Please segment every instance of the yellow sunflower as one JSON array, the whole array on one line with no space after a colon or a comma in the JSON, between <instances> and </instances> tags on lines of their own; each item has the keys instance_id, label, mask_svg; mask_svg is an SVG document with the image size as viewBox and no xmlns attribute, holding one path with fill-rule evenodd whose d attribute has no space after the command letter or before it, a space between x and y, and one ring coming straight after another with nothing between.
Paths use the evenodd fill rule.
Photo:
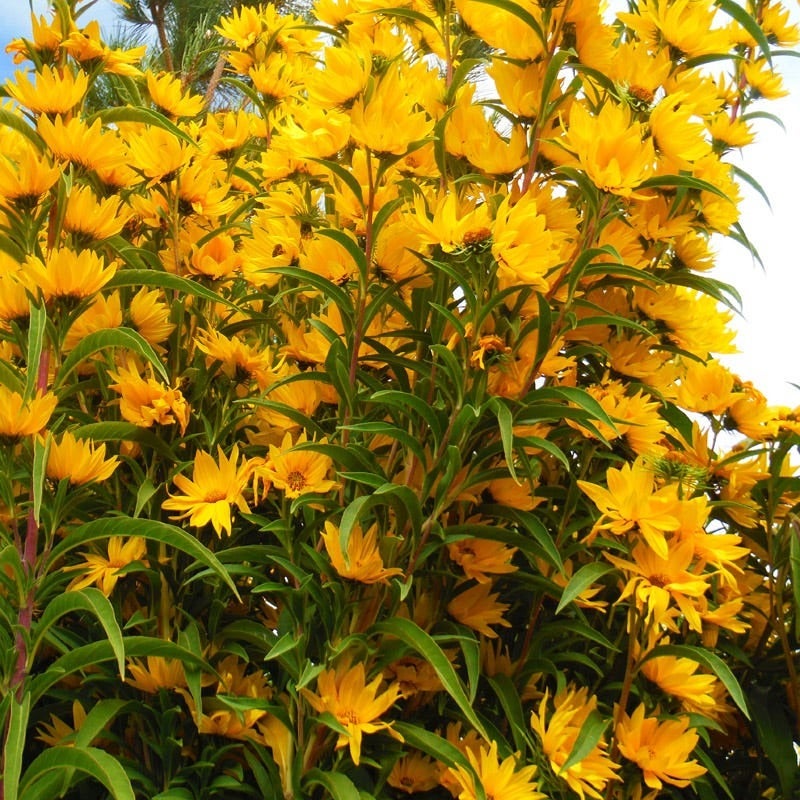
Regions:
<instances>
[{"instance_id":1,"label":"yellow sunflower","mask_svg":"<svg viewBox=\"0 0 800 800\"><path fill-rule=\"evenodd\" d=\"M367 584L386 583L390 577L402 574L402 569L385 567L377 545L377 523L364 534L359 524L354 526L348 539L346 555L342 548L339 528L328 520L325 524L325 532L321 534L328 555L337 573L342 577Z\"/></svg>"},{"instance_id":2,"label":"yellow sunflower","mask_svg":"<svg viewBox=\"0 0 800 800\"><path fill-rule=\"evenodd\" d=\"M476 775L485 797L506 800L542 800L546 796L538 790L538 784L533 780L538 768L534 764L518 769L515 756L509 756L501 761L497 752L497 743L493 741L489 747L481 746L477 754L468 749L466 754L475 773L460 765L450 769L450 774L458 782L460 790L457 796L461 800L476 800L479 796L476 783Z\"/></svg>"},{"instance_id":3,"label":"yellow sunflower","mask_svg":"<svg viewBox=\"0 0 800 800\"><path fill-rule=\"evenodd\" d=\"M249 512L249 507L242 493L250 475L251 466L247 460L238 466L239 455L238 446L234 445L229 459L219 447L217 462L208 452L198 451L194 459L193 480L181 475L174 477L174 483L184 494L172 495L161 505L166 510L180 512L171 519L181 520L187 518L192 526L203 527L210 522L218 536L231 535L232 531L231 507L235 505L243 513Z\"/></svg>"},{"instance_id":4,"label":"yellow sunflower","mask_svg":"<svg viewBox=\"0 0 800 800\"><path fill-rule=\"evenodd\" d=\"M40 394L26 402L21 395L0 384L0 440L13 441L22 437L39 433L47 424L58 403L58 398L51 393Z\"/></svg>"},{"instance_id":5,"label":"yellow sunflower","mask_svg":"<svg viewBox=\"0 0 800 800\"><path fill-rule=\"evenodd\" d=\"M299 449L306 441L306 435L304 431L293 445L291 434L287 433L284 437L280 448L270 444L268 458L263 466L256 467L256 475L265 483L271 483L275 488L284 492L286 498L293 499L308 493L325 493L338 486L337 481L326 478L332 466L332 460L326 455L307 449Z\"/></svg>"},{"instance_id":6,"label":"yellow sunflower","mask_svg":"<svg viewBox=\"0 0 800 800\"><path fill-rule=\"evenodd\" d=\"M106 448L104 444L96 447L92 441L76 439L71 432L65 431L59 442L51 441L46 470L47 477L58 482L66 477L72 485L82 485L96 481L103 481L109 478L117 468L120 460L115 456L105 459Z\"/></svg>"},{"instance_id":7,"label":"yellow sunflower","mask_svg":"<svg viewBox=\"0 0 800 800\"><path fill-rule=\"evenodd\" d=\"M645 717L645 706L641 703L631 716L623 713L615 733L619 750L624 757L638 765L642 771L645 784L652 789L660 790L664 783L685 788L692 781L705 773L707 769L693 760L688 760L699 739L698 734L689 728L689 722L687 717L660 722L655 717Z\"/></svg>"},{"instance_id":8,"label":"yellow sunflower","mask_svg":"<svg viewBox=\"0 0 800 800\"><path fill-rule=\"evenodd\" d=\"M77 591L95 583L107 598L118 582L120 570L144 558L146 553L146 541L140 537L131 537L127 539L120 537L113 537L108 540L107 555L100 555L92 553L81 553L84 559L83 563L64 567L64 571L72 571L83 570L82 574L77 576L67 587L67 591Z\"/></svg>"},{"instance_id":9,"label":"yellow sunflower","mask_svg":"<svg viewBox=\"0 0 800 800\"><path fill-rule=\"evenodd\" d=\"M359 765L363 735L386 729L391 733L391 723L377 721L394 703L400 695L399 685L395 682L381 692L380 688L383 678L379 675L367 684L364 663L359 663L351 667L347 665L335 670L324 670L317 679L317 695L306 688L301 689L302 694L318 713L329 712L345 727L347 732L339 734L336 749L348 746L353 762Z\"/></svg>"}]
</instances>

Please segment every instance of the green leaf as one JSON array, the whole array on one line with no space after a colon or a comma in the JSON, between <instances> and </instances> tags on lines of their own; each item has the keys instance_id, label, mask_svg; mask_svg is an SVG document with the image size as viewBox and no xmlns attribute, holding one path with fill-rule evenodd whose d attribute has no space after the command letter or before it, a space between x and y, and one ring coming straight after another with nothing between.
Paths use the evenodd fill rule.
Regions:
<instances>
[{"instance_id":1,"label":"green leaf","mask_svg":"<svg viewBox=\"0 0 800 800\"><path fill-rule=\"evenodd\" d=\"M506 506L495 505L487 507L487 512L513 520L517 523L524 533L529 534L538 545L549 562L558 569L561 574L565 574L563 562L556 543L550 533L538 517L531 513Z\"/></svg>"},{"instance_id":2,"label":"green leaf","mask_svg":"<svg viewBox=\"0 0 800 800\"><path fill-rule=\"evenodd\" d=\"M463 465L462 452L457 446L451 444L446 447L445 451L441 454L436 471L428 471L424 479L421 494L424 497L429 495L433 482L436 482L434 497L434 508L438 510L444 507L448 500L455 477L461 470Z\"/></svg>"},{"instance_id":3,"label":"green leaf","mask_svg":"<svg viewBox=\"0 0 800 800\"><path fill-rule=\"evenodd\" d=\"M204 645L196 623L192 620L178 635L178 645L192 653L197 660L184 662L184 672L188 689L194 704L193 715L196 725L200 726L202 715L202 670L200 666L203 660Z\"/></svg>"},{"instance_id":4,"label":"green leaf","mask_svg":"<svg viewBox=\"0 0 800 800\"><path fill-rule=\"evenodd\" d=\"M611 327L623 328L632 330L648 338L653 337L656 343L653 332L641 324L633 320L627 319L618 315L608 314L601 314L597 315L582 317L576 326L576 329L587 326L604 325Z\"/></svg>"},{"instance_id":5,"label":"green leaf","mask_svg":"<svg viewBox=\"0 0 800 800\"><path fill-rule=\"evenodd\" d=\"M54 771L75 770L95 779L104 785L115 800L135 800L135 796L129 779L124 769L117 760L100 749L89 747L84 748L72 747L54 747L46 750L33 760L27 769L20 788L22 797L41 798L36 789L37 781Z\"/></svg>"},{"instance_id":6,"label":"green leaf","mask_svg":"<svg viewBox=\"0 0 800 800\"><path fill-rule=\"evenodd\" d=\"M606 564L598 563L591 563L583 566L573 575L564 589L555 613L559 613L585 590L594 584L600 578L609 573L615 571L615 567Z\"/></svg>"},{"instance_id":7,"label":"green leaf","mask_svg":"<svg viewBox=\"0 0 800 800\"><path fill-rule=\"evenodd\" d=\"M486 800L482 784L465 755L454 745L445 739L419 726L408 722L396 721L393 725L394 730L401 734L405 742L421 752L431 756L449 767L462 767L475 778L476 800Z\"/></svg>"},{"instance_id":8,"label":"green leaf","mask_svg":"<svg viewBox=\"0 0 800 800\"><path fill-rule=\"evenodd\" d=\"M340 772L325 772L315 767L305 774L305 784L308 786L320 785L324 787L333 800L356 800L359 795L358 791L350 779L344 774Z\"/></svg>"},{"instance_id":9,"label":"green leaf","mask_svg":"<svg viewBox=\"0 0 800 800\"><path fill-rule=\"evenodd\" d=\"M355 403L355 396L356 386L350 377L350 367L351 357L345 344L341 339L338 338L331 342L324 366L326 373L338 395L340 404L344 405L351 413Z\"/></svg>"},{"instance_id":10,"label":"green leaf","mask_svg":"<svg viewBox=\"0 0 800 800\"><path fill-rule=\"evenodd\" d=\"M434 22L427 16L419 12L409 8L397 7L390 7L386 8L380 7L378 13L389 16L395 16L411 20L417 21L435 28Z\"/></svg>"},{"instance_id":11,"label":"green leaf","mask_svg":"<svg viewBox=\"0 0 800 800\"><path fill-rule=\"evenodd\" d=\"M537 294L538 309L537 328L537 344L534 364L541 365L544 360L551 345L552 327L552 315L549 302L543 294Z\"/></svg>"},{"instance_id":12,"label":"green leaf","mask_svg":"<svg viewBox=\"0 0 800 800\"><path fill-rule=\"evenodd\" d=\"M749 691L748 706L752 714L758 741L767 757L777 773L783 796L788 798L793 796L793 790L797 779L798 769L797 757L793 743L793 730L785 710L785 694L781 697L782 692L776 692L770 687L755 686Z\"/></svg>"},{"instance_id":13,"label":"green leaf","mask_svg":"<svg viewBox=\"0 0 800 800\"><path fill-rule=\"evenodd\" d=\"M116 124L120 122L131 122L159 127L169 132L179 139L195 147L197 143L187 134L163 115L156 111L142 107L124 106L103 109L86 118L87 125L99 118L106 125Z\"/></svg>"},{"instance_id":14,"label":"green leaf","mask_svg":"<svg viewBox=\"0 0 800 800\"><path fill-rule=\"evenodd\" d=\"M694 177L686 175L661 175L647 179L637 187L637 189L656 188L685 188L700 191L704 191L709 192L729 201L731 200L724 192L710 182Z\"/></svg>"},{"instance_id":15,"label":"green leaf","mask_svg":"<svg viewBox=\"0 0 800 800\"><path fill-rule=\"evenodd\" d=\"M550 98L559 76L561 70L565 64L574 54L568 49L560 49L556 54L551 57L546 69L542 82L542 91L540 105L542 119L545 120L549 118L557 104L563 100L563 94L559 93L554 103L550 105Z\"/></svg>"},{"instance_id":16,"label":"green leaf","mask_svg":"<svg viewBox=\"0 0 800 800\"><path fill-rule=\"evenodd\" d=\"M568 402L586 411L592 418L604 423L613 429L616 429L612 420L598 402L586 390L575 387L545 387L536 390L530 395L531 399L536 402L554 399Z\"/></svg>"},{"instance_id":17,"label":"green leaf","mask_svg":"<svg viewBox=\"0 0 800 800\"><path fill-rule=\"evenodd\" d=\"M383 405L387 405L404 410L405 412L414 411L424 420L434 437L435 444L437 444L443 432L442 424L435 411L425 400L412 394L393 390L382 390L375 393L369 398L369 402Z\"/></svg>"},{"instance_id":18,"label":"green leaf","mask_svg":"<svg viewBox=\"0 0 800 800\"><path fill-rule=\"evenodd\" d=\"M534 31L545 49L547 48L547 41L539 22L533 15L524 8L511 0L475 0L478 2L486 4L503 10L513 15L523 22Z\"/></svg>"},{"instance_id":19,"label":"green leaf","mask_svg":"<svg viewBox=\"0 0 800 800\"><path fill-rule=\"evenodd\" d=\"M4 793L4 800L18 800L18 793L23 757L25 750L26 734L31 704L31 695L26 692L19 703L13 694L9 694L10 709L8 725L6 732L3 754L4 771L2 776Z\"/></svg>"},{"instance_id":20,"label":"green leaf","mask_svg":"<svg viewBox=\"0 0 800 800\"><path fill-rule=\"evenodd\" d=\"M237 588L224 566L212 552L198 541L196 537L188 533L181 528L158 521L119 516L93 520L74 528L52 551L48 560L48 567L52 566L69 551L82 544L117 536L140 537L176 548L191 557L194 561L207 567L227 585L237 599L240 599Z\"/></svg>"},{"instance_id":21,"label":"green leaf","mask_svg":"<svg viewBox=\"0 0 800 800\"><path fill-rule=\"evenodd\" d=\"M444 366L451 381L451 386L455 389L454 404L461 407L463 400L463 376L464 366L452 351L446 345L440 344L430 346L431 352L436 355L440 364ZM443 385L439 388L446 388Z\"/></svg>"},{"instance_id":22,"label":"green leaf","mask_svg":"<svg viewBox=\"0 0 800 800\"><path fill-rule=\"evenodd\" d=\"M138 487L136 495L136 504L133 516L138 518L144 507L150 500L158 489L148 477Z\"/></svg>"},{"instance_id":23,"label":"green leaf","mask_svg":"<svg viewBox=\"0 0 800 800\"><path fill-rule=\"evenodd\" d=\"M346 167L334 161L316 158L308 158L308 160L320 164L329 170L341 180L350 190L359 204L362 210L365 208L362 188L358 180L353 173L349 171Z\"/></svg>"},{"instance_id":24,"label":"green leaf","mask_svg":"<svg viewBox=\"0 0 800 800\"><path fill-rule=\"evenodd\" d=\"M741 116L741 121L747 121L759 119L764 119L774 123L784 132L786 132L786 127L782 119L776 115L762 110L759 110L746 113ZM797 57L800 57L800 52L792 52L790 54ZM781 55L780 51L773 51L773 55ZM734 167L734 171L739 168Z\"/></svg>"},{"instance_id":25,"label":"green leaf","mask_svg":"<svg viewBox=\"0 0 800 800\"><path fill-rule=\"evenodd\" d=\"M106 284L106 288L136 287L151 286L201 298L213 303L221 303L241 313L241 308L223 296L199 283L162 270L130 268L118 271ZM114 240L108 240L121 258L127 262L129 257L128 253L136 248L116 246L118 242ZM120 239L119 243L125 246L124 240Z\"/></svg>"},{"instance_id":26,"label":"green leaf","mask_svg":"<svg viewBox=\"0 0 800 800\"><path fill-rule=\"evenodd\" d=\"M444 99L444 103L448 110L452 110L452 101L455 95L456 90L461 87L463 83L468 77L471 71L484 63L482 59L474 58L464 58L457 61L453 72L452 79L447 89Z\"/></svg>"},{"instance_id":27,"label":"green leaf","mask_svg":"<svg viewBox=\"0 0 800 800\"><path fill-rule=\"evenodd\" d=\"M348 326L348 322L352 322L354 312L352 299L349 293L322 276L299 267L272 267L269 272L297 279L301 285L309 284L320 291L334 302L343 315L343 321L346 333Z\"/></svg>"},{"instance_id":28,"label":"green leaf","mask_svg":"<svg viewBox=\"0 0 800 800\"><path fill-rule=\"evenodd\" d=\"M548 440L538 437L521 436L516 438L523 446L542 450L548 453L561 463L568 472L572 468L564 452L556 445Z\"/></svg>"},{"instance_id":29,"label":"green leaf","mask_svg":"<svg viewBox=\"0 0 800 800\"><path fill-rule=\"evenodd\" d=\"M421 463L425 463L426 459L425 451L416 439L409 433L405 430L387 422L375 421L338 426L340 430L348 430L354 432L369 434L376 436L385 436L397 440L400 444L411 452L419 459ZM382 483L386 478L381 478Z\"/></svg>"},{"instance_id":30,"label":"green leaf","mask_svg":"<svg viewBox=\"0 0 800 800\"><path fill-rule=\"evenodd\" d=\"M587 757L598 744L609 721L596 711L592 711L585 720L567 759L558 771L560 775Z\"/></svg>"},{"instance_id":31,"label":"green leaf","mask_svg":"<svg viewBox=\"0 0 800 800\"><path fill-rule=\"evenodd\" d=\"M591 626L577 619L561 619L550 624L556 631L555 639L565 640L567 633L599 644L607 650L613 652L619 652L619 648L598 630ZM571 635L567 641L571 642L575 640Z\"/></svg>"},{"instance_id":32,"label":"green leaf","mask_svg":"<svg viewBox=\"0 0 800 800\"><path fill-rule=\"evenodd\" d=\"M723 790L730 800L735 800L734 796L713 760L702 748L696 747L694 751L702 765L705 766L709 773ZM712 797L716 797L712 789ZM701 784L699 784L698 789Z\"/></svg>"},{"instance_id":33,"label":"green leaf","mask_svg":"<svg viewBox=\"0 0 800 800\"><path fill-rule=\"evenodd\" d=\"M317 235L329 238L336 242L350 255L358 269L364 281L366 282L369 270L365 253L354 239L342 230L331 228L323 228L316 231Z\"/></svg>"},{"instance_id":34,"label":"green leaf","mask_svg":"<svg viewBox=\"0 0 800 800\"><path fill-rule=\"evenodd\" d=\"M66 377L87 358L94 353L117 347L128 349L140 356L153 366L165 383L169 383L169 376L159 356L150 344L135 330L125 327L94 331L83 338L77 346L72 350L59 371L56 386L62 385Z\"/></svg>"},{"instance_id":35,"label":"green leaf","mask_svg":"<svg viewBox=\"0 0 800 800\"><path fill-rule=\"evenodd\" d=\"M41 362L47 323L47 316L45 307L29 302L29 326L27 336L28 347L26 356L27 368L27 376L24 396L25 400L29 400L37 394Z\"/></svg>"},{"instance_id":36,"label":"green leaf","mask_svg":"<svg viewBox=\"0 0 800 800\"><path fill-rule=\"evenodd\" d=\"M461 649L467 673L468 696L470 703L474 704L481 672L480 667L480 644L473 631L464 626L447 624L443 628L452 628L456 633L443 633L435 636L434 640L443 644L456 643Z\"/></svg>"},{"instance_id":37,"label":"green leaf","mask_svg":"<svg viewBox=\"0 0 800 800\"><path fill-rule=\"evenodd\" d=\"M228 85L233 87L247 97L253 104L255 108L262 108L262 99L260 95L254 88L243 81L229 76L223 76L220 80L220 84Z\"/></svg>"},{"instance_id":38,"label":"green leaf","mask_svg":"<svg viewBox=\"0 0 800 800\"><path fill-rule=\"evenodd\" d=\"M794 603L794 621L795 639L800 638L800 521L793 519L790 525L789 532L790 544L790 563L792 592Z\"/></svg>"},{"instance_id":39,"label":"green leaf","mask_svg":"<svg viewBox=\"0 0 800 800\"><path fill-rule=\"evenodd\" d=\"M41 507L44 495L44 486L45 482L48 457L52 441L52 437L48 435L44 440L38 437L34 441L34 451L32 475L33 511L34 520L37 526L39 525Z\"/></svg>"},{"instance_id":40,"label":"green leaf","mask_svg":"<svg viewBox=\"0 0 800 800\"><path fill-rule=\"evenodd\" d=\"M21 134L31 142L39 152L45 152L47 148L44 142L35 129L18 114L11 111L6 108L0 108L0 126L9 127Z\"/></svg>"},{"instance_id":41,"label":"green leaf","mask_svg":"<svg viewBox=\"0 0 800 800\"><path fill-rule=\"evenodd\" d=\"M158 436L149 429L126 422L101 422L83 425L73 429L73 435L77 438L90 439L94 442L110 441L117 442L122 440L135 442L151 449L165 458L168 463L177 463L179 459L162 437Z\"/></svg>"},{"instance_id":42,"label":"green leaf","mask_svg":"<svg viewBox=\"0 0 800 800\"><path fill-rule=\"evenodd\" d=\"M732 61L734 65L738 62L744 61L743 55L731 52L726 53L711 53L684 59L681 65L682 69L688 70L692 70L698 67L723 61Z\"/></svg>"},{"instance_id":43,"label":"green leaf","mask_svg":"<svg viewBox=\"0 0 800 800\"><path fill-rule=\"evenodd\" d=\"M399 197L382 205L375 216L373 221L372 228L373 241L377 241L381 230L391 216L399 208L405 203L405 198ZM391 291L397 291L392 287L386 287Z\"/></svg>"},{"instance_id":44,"label":"green leaf","mask_svg":"<svg viewBox=\"0 0 800 800\"><path fill-rule=\"evenodd\" d=\"M423 630L411 620L396 617L371 626L371 632L395 636L417 652L435 671L444 688L457 704L465 718L485 740L489 740L486 730L474 710L465 691L448 658L428 633Z\"/></svg>"},{"instance_id":45,"label":"green leaf","mask_svg":"<svg viewBox=\"0 0 800 800\"><path fill-rule=\"evenodd\" d=\"M86 611L95 616L102 626L116 659L120 676L124 679L125 659L124 643L122 633L115 616L113 606L101 591L95 588L88 587L78 591L68 591L54 598L48 602L42 615L36 623L32 649L35 652L51 627L63 616L80 611Z\"/></svg>"},{"instance_id":46,"label":"green leaf","mask_svg":"<svg viewBox=\"0 0 800 800\"><path fill-rule=\"evenodd\" d=\"M194 793L187 789L179 788L171 788L152 797L152 800L195 800L195 796ZM246 756L250 755L248 751L246 751Z\"/></svg>"},{"instance_id":47,"label":"green leaf","mask_svg":"<svg viewBox=\"0 0 800 800\"><path fill-rule=\"evenodd\" d=\"M398 528L402 528L405 521L410 518L412 531L415 536L419 535L422 525L422 513L419 501L415 494L409 487L392 483L384 482L381 486L375 489L368 495L363 495L354 499L344 510L339 528L340 544L346 565L349 563L347 552L350 535L354 527L365 514L370 509L377 505L390 505L393 509L398 518L397 523Z\"/></svg>"},{"instance_id":48,"label":"green leaf","mask_svg":"<svg viewBox=\"0 0 800 800\"><path fill-rule=\"evenodd\" d=\"M383 486L386 480L384 476L369 472L339 472L338 475L345 480L365 485L375 489Z\"/></svg>"},{"instance_id":49,"label":"green leaf","mask_svg":"<svg viewBox=\"0 0 800 800\"><path fill-rule=\"evenodd\" d=\"M661 278L651 273L645 273L640 269L610 262L601 262L589 264L585 269L584 275L587 277L600 276L606 277L617 276L625 278L637 284L649 287L661 285L665 283Z\"/></svg>"},{"instance_id":50,"label":"green leaf","mask_svg":"<svg viewBox=\"0 0 800 800\"><path fill-rule=\"evenodd\" d=\"M446 307L431 301L428 305L440 315L446 319L448 323L462 340L467 337L466 329L462 320Z\"/></svg>"},{"instance_id":51,"label":"green leaf","mask_svg":"<svg viewBox=\"0 0 800 800\"><path fill-rule=\"evenodd\" d=\"M772 211L772 207L768 196L766 192L758 181L746 171L734 164L735 165L731 165L734 173L738 178L746 183L762 197L770 211Z\"/></svg>"},{"instance_id":52,"label":"green leaf","mask_svg":"<svg viewBox=\"0 0 800 800\"><path fill-rule=\"evenodd\" d=\"M14 544L8 544L0 550L0 569L2 573L9 581L8 585L18 592L16 600L18 604L25 602L24 598L27 590L28 578L28 569L22 564L22 555Z\"/></svg>"},{"instance_id":53,"label":"green leaf","mask_svg":"<svg viewBox=\"0 0 800 800\"><path fill-rule=\"evenodd\" d=\"M321 438L325 436L326 432L320 426L304 413L293 406L277 401L271 400L267 397L249 397L245 399L234 401L235 405L249 406L260 406L287 417L298 426L315 436ZM277 387L274 385L265 391L269 392L273 391Z\"/></svg>"},{"instance_id":54,"label":"green leaf","mask_svg":"<svg viewBox=\"0 0 800 800\"><path fill-rule=\"evenodd\" d=\"M752 257L760 266L764 270L764 263L755 245L751 242L740 223L736 221L727 233L727 237L739 243L749 252Z\"/></svg>"},{"instance_id":55,"label":"green leaf","mask_svg":"<svg viewBox=\"0 0 800 800\"><path fill-rule=\"evenodd\" d=\"M12 365L3 360L0 360L0 384L19 394L24 394L24 388L23 377L19 370Z\"/></svg>"},{"instance_id":56,"label":"green leaf","mask_svg":"<svg viewBox=\"0 0 800 800\"><path fill-rule=\"evenodd\" d=\"M596 69L576 61L570 64L570 69L579 74L587 75L591 78L593 82L598 84L603 87L609 96L613 97L617 95L618 90L616 85L612 79L601 70Z\"/></svg>"},{"instance_id":57,"label":"green leaf","mask_svg":"<svg viewBox=\"0 0 800 800\"><path fill-rule=\"evenodd\" d=\"M709 650L702 647L690 645L661 645L650 651L640 663L640 665L646 661L659 656L672 656L686 658L693 660L709 669L720 679L731 698L747 719L751 718L745 697L739 684L729 666L718 656Z\"/></svg>"},{"instance_id":58,"label":"green leaf","mask_svg":"<svg viewBox=\"0 0 800 800\"><path fill-rule=\"evenodd\" d=\"M30 689L32 702L36 703L49 689L67 676L108 661L116 661L116 654L108 640L101 640L70 650L48 665L46 670L31 678ZM128 658L138 658L153 656L175 659L209 670L207 662L186 649L166 640L142 636L127 636L125 640L125 653Z\"/></svg>"},{"instance_id":59,"label":"green leaf","mask_svg":"<svg viewBox=\"0 0 800 800\"><path fill-rule=\"evenodd\" d=\"M684 270L669 275L669 282L675 285L682 285L696 290L712 297L732 310L737 313L741 313L742 305L742 297L734 286L713 278L694 274L688 271Z\"/></svg>"},{"instance_id":60,"label":"green leaf","mask_svg":"<svg viewBox=\"0 0 800 800\"><path fill-rule=\"evenodd\" d=\"M102 699L95 704L88 713L76 734L74 740L74 746L80 748L89 747L94 740L127 705L132 705L131 701L116 699Z\"/></svg>"},{"instance_id":61,"label":"green leaf","mask_svg":"<svg viewBox=\"0 0 800 800\"><path fill-rule=\"evenodd\" d=\"M503 448L504 457L511 477L519 484L514 467L514 445L513 418L511 412L505 402L501 399L496 397L491 397L486 406L493 411L496 415Z\"/></svg>"},{"instance_id":62,"label":"green leaf","mask_svg":"<svg viewBox=\"0 0 800 800\"><path fill-rule=\"evenodd\" d=\"M520 696L510 677L502 673L498 673L493 676L488 677L488 681L501 704L506 718L510 724L515 748L524 753L530 745L529 728L526 724L525 717Z\"/></svg>"},{"instance_id":63,"label":"green leaf","mask_svg":"<svg viewBox=\"0 0 800 800\"><path fill-rule=\"evenodd\" d=\"M393 728L402 735L405 742L422 752L431 756L449 767L461 766L470 770L470 764L464 753L449 741L423 727L398 720L393 723Z\"/></svg>"},{"instance_id":64,"label":"green leaf","mask_svg":"<svg viewBox=\"0 0 800 800\"><path fill-rule=\"evenodd\" d=\"M758 23L743 7L733 0L715 0L715 4L726 13L739 23L758 45L767 61L771 64L771 51L769 43L764 32Z\"/></svg>"},{"instance_id":65,"label":"green leaf","mask_svg":"<svg viewBox=\"0 0 800 800\"><path fill-rule=\"evenodd\" d=\"M288 632L279 638L264 657L264 661L267 661L278 658L293 650L299 645L302 640L301 636L294 632Z\"/></svg>"},{"instance_id":66,"label":"green leaf","mask_svg":"<svg viewBox=\"0 0 800 800\"><path fill-rule=\"evenodd\" d=\"M618 252L611 246L607 245L602 247L590 248L583 251L574 262L570 270L568 285L569 287L569 296L572 297L579 282L586 270L594 261L597 258L603 257L606 260L599 263L608 265L610 257L612 264L622 264L622 259ZM546 297L544 302L547 303ZM549 302L547 306L549 310Z\"/></svg>"},{"instance_id":67,"label":"green leaf","mask_svg":"<svg viewBox=\"0 0 800 800\"><path fill-rule=\"evenodd\" d=\"M409 486L387 482L380 487L374 490L372 496L380 500L385 499L394 509L399 518L410 518L412 532L415 536L420 534L423 523L422 512L419 500L415 492Z\"/></svg>"}]
</instances>

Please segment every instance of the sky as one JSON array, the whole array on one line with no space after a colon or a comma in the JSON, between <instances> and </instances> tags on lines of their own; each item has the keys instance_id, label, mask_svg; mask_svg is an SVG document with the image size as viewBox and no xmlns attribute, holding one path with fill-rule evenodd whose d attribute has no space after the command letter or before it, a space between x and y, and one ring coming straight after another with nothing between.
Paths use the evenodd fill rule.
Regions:
<instances>
[{"instance_id":1,"label":"sky","mask_svg":"<svg viewBox=\"0 0 800 800\"><path fill-rule=\"evenodd\" d=\"M30 15L31 5L29 0L0 0L2 7L0 14L0 51L4 50L5 46L10 40L30 33ZM115 3L111 0L98 0L81 16L80 21L87 22L93 19L99 20L104 33L114 29L118 13ZM0 55L0 77L5 78L13 68L9 57L3 51ZM33 9L36 14L48 16L49 3L45 0L33 0ZM82 7L88 5L88 0L82 0L78 5Z\"/></svg>"},{"instance_id":2,"label":"sky","mask_svg":"<svg viewBox=\"0 0 800 800\"><path fill-rule=\"evenodd\" d=\"M785 57L778 60L777 66L791 95L777 101L763 102L755 107L781 117L786 130L763 118L755 123L756 141L731 161L755 177L770 199L771 209L756 192L744 186L740 220L748 237L762 258L763 269L741 245L721 237L716 243L717 263L713 276L735 286L743 297L743 314L735 318L740 353L721 358L729 367L763 391L771 403L794 407L800 405L800 391L791 385L800 382L800 247L798 243L800 168L800 58ZM0 45L30 32L30 0L3 0L3 10L0 14ZM82 19L97 18L105 35L113 33L118 13L112 0L98 0ZM12 74L14 65L0 47L0 81ZM33 0L34 12L45 15L48 0ZM800 22L800 12L796 3L787 1L794 22Z\"/></svg>"},{"instance_id":3,"label":"sky","mask_svg":"<svg viewBox=\"0 0 800 800\"><path fill-rule=\"evenodd\" d=\"M756 142L744 149L743 158L733 162L756 177L770 200L771 210L757 193L751 190L744 192L740 221L763 261L764 269L755 263L744 248L730 240L721 240L717 246L718 259L714 276L737 287L743 296L744 315L736 321L740 354L722 359L728 366L763 391L771 403L795 407L800 405L800 390L793 388L792 383L800 384L800 250L798 234L800 223L798 192L800 179L800 58L781 58L777 65L790 96L758 106L782 119L785 130L766 120L758 120Z\"/></svg>"}]
</instances>

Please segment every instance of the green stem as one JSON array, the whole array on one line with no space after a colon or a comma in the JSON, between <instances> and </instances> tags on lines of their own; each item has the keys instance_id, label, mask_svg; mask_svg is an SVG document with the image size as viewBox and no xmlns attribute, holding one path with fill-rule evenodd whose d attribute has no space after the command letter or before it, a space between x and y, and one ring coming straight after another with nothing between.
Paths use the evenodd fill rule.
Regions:
<instances>
[{"instance_id":1,"label":"green stem","mask_svg":"<svg viewBox=\"0 0 800 800\"><path fill-rule=\"evenodd\" d=\"M616 731L622 716L626 711L637 667L636 647L641 629L642 617L638 611L633 600L628 609L628 644L625 673L618 703L615 710L611 737L612 745L610 749L610 760L615 760L618 755L619 751L616 735ZM606 800L611 800L614 788L613 781L609 783L606 793Z\"/></svg>"}]
</instances>

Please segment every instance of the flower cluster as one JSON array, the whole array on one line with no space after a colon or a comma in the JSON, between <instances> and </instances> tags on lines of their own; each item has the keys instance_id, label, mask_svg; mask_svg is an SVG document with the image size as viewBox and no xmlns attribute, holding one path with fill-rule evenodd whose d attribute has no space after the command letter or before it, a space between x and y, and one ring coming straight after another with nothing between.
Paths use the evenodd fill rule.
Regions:
<instances>
[{"instance_id":1,"label":"flower cluster","mask_svg":"<svg viewBox=\"0 0 800 800\"><path fill-rule=\"evenodd\" d=\"M318 0L308 20L267 5L239 5L217 23L225 101L195 93L186 77L143 68L141 50L111 49L69 0L58 0L51 18L33 17L33 33L8 45L21 68L4 88L12 102L0 110L0 617L6 783L25 796L49 795L90 774L115 797L398 797L639 799L685 790L790 794L795 758L767 732L791 729L800 701L795 667L798 480L791 462L800 411L777 408L718 359L736 348L730 325L736 292L713 277L715 235L730 235L751 248L740 222L738 151L755 136L754 103L783 93L772 59L800 39L779 1L646 0L613 16L594 0L408 0L396 5L357 0ZM97 109L92 91L101 77L118 93L117 106Z\"/></svg>"}]
</instances>

